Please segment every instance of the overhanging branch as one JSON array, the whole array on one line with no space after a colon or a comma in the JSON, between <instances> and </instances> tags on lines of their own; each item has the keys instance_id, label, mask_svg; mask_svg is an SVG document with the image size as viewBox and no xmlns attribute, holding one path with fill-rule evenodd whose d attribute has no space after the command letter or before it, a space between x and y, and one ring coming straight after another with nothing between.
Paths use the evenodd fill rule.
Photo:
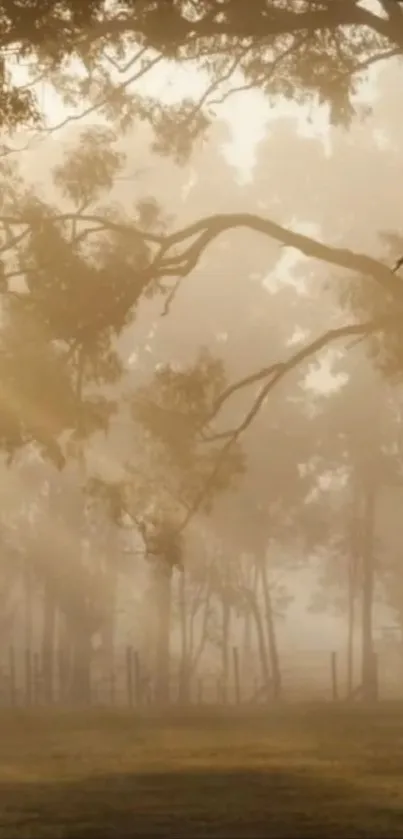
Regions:
<instances>
[{"instance_id":1,"label":"overhanging branch","mask_svg":"<svg viewBox=\"0 0 403 839\"><path fill-rule=\"evenodd\" d=\"M403 305L403 282L395 272L400 260L392 270L374 257L345 248L329 245L308 236L289 229L269 219L250 213L232 213L208 216L171 234L155 233L143 230L131 222L110 219L99 214L78 212L55 214L50 218L51 224L75 220L83 225L83 230L76 236L91 235L93 224L97 233L102 230L120 232L133 238L133 244L143 241L145 245L152 246L153 254L148 265L137 272L137 279L142 276L142 286L144 293L151 282L166 277L186 278L197 265L207 247L222 233L242 227L269 237L284 246L294 248L306 256L324 261L334 266L366 276L379 284L385 292L385 303ZM9 230L17 228L13 244L31 228L44 223L42 219L33 219L23 212L20 216L3 215L0 219L0 225ZM134 303L129 293L126 300L119 303L119 309L124 306L127 312ZM277 364L263 371L263 378L270 374L279 372ZM251 383L261 380L261 373L253 374ZM168 299L168 309L178 285L177 283ZM328 340L335 340L339 335L334 332ZM315 352L321 347L311 348L310 352ZM134 298L138 299L138 287Z\"/></svg>"},{"instance_id":2,"label":"overhanging branch","mask_svg":"<svg viewBox=\"0 0 403 839\"><path fill-rule=\"evenodd\" d=\"M328 245L308 236L291 230L269 219L249 213L234 213L208 216L166 237L162 249L164 258L160 262L160 270L163 271L165 265L171 272L175 267L180 275L187 275L196 266L206 247L224 232L241 227L263 234L279 242L285 246L297 249L306 256L321 260L340 268L369 276L383 287L386 292L403 303L403 284L392 272L389 267L370 256L344 248ZM181 252L169 257L170 250L185 244L190 242Z\"/></svg>"},{"instance_id":3,"label":"overhanging branch","mask_svg":"<svg viewBox=\"0 0 403 839\"><path fill-rule=\"evenodd\" d=\"M215 483L231 447L238 441L240 437L250 426L258 414L270 392L291 372L296 369L299 365L336 341L353 337L361 337L365 338L380 332L384 332L388 328L402 319L396 314L390 314L361 323L354 323L326 331L292 355L286 360L262 369L261 371L243 379L226 389L216 403L213 413L209 419L209 422L227 399L236 392L259 381L269 378L260 389L252 405L239 425L235 429L216 436L226 436L227 440L219 453L214 467L184 518L180 530L184 530L197 511L208 497Z\"/></svg>"}]
</instances>

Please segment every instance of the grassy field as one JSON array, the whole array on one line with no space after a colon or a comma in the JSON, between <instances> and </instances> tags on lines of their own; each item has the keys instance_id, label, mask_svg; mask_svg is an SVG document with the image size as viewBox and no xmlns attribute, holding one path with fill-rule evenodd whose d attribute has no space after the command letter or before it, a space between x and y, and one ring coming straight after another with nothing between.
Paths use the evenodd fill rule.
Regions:
<instances>
[{"instance_id":1,"label":"grassy field","mask_svg":"<svg viewBox=\"0 0 403 839\"><path fill-rule=\"evenodd\" d=\"M403 837L403 711L392 707L372 711L335 709L322 707L267 712L253 718L220 713L164 720L138 717L125 713L1 712L0 717L0 837L53 837L80 837L133 836L210 837L343 837Z\"/></svg>"}]
</instances>

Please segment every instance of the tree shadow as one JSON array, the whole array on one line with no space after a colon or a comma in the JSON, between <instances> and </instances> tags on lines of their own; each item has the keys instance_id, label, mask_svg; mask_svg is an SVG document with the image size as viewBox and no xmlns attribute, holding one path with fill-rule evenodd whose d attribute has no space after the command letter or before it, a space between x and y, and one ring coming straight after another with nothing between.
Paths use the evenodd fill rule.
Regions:
<instances>
[{"instance_id":1,"label":"tree shadow","mask_svg":"<svg viewBox=\"0 0 403 839\"><path fill-rule=\"evenodd\" d=\"M403 809L395 807L382 796L375 800L372 791L367 797L346 783L302 771L215 771L136 773L94 776L78 782L30 783L9 782L0 786L0 835L11 839L57 837L88 839L107 836L184 837L272 837L326 838L331 837L403 837Z\"/></svg>"}]
</instances>

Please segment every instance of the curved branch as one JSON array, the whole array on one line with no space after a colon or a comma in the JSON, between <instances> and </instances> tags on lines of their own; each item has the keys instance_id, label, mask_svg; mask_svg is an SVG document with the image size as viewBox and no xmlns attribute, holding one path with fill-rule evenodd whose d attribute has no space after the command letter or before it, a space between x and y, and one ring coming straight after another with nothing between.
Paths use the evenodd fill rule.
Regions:
<instances>
[{"instance_id":1,"label":"curved branch","mask_svg":"<svg viewBox=\"0 0 403 839\"><path fill-rule=\"evenodd\" d=\"M399 263L392 270L386 265L371 256L344 248L326 244L306 235L291 230L269 219L250 213L237 213L219 214L206 217L180 230L170 234L148 232L129 222L114 220L96 213L78 213L62 213L52 216L52 223L76 220L87 226L78 236L90 235L92 225L96 225L96 232L100 232L102 228L121 232L154 246L154 254L148 266L141 271L144 291L150 282L167 277L185 278L196 267L206 248L223 232L242 227L262 234L275 240L285 247L295 248L306 256L324 261L332 265L370 277L382 287L388 298L399 305L403 304L403 282L395 273ZM41 222L32 219L29 214L23 212L20 216L4 215L0 217L0 225L19 228L24 227L29 228ZM127 310L134 304L129 295L127 302ZM169 299L169 303L177 288L176 283ZM182 244L182 251L177 252ZM138 292L136 288L136 300Z\"/></svg>"},{"instance_id":2,"label":"curved branch","mask_svg":"<svg viewBox=\"0 0 403 839\"><path fill-rule=\"evenodd\" d=\"M52 216L52 223L63 222L74 219L86 225L97 225L97 233L103 228L138 237L156 246L156 254L149 267L150 274L160 277L167 276L186 277L195 268L208 245L224 232L241 227L260 233L277 241L283 246L297 249L306 256L324 261L334 266L370 276L390 295L396 300L403 302L403 284L388 266L365 254L323 243L313 238L291 230L269 219L250 213L237 213L219 214L206 217L172 234L159 234L143 230L133 223L113 220L96 213L82 213L62 213ZM6 215L0 216L0 224L19 227L36 224L28 214L23 213L19 216ZM174 253L180 245L184 246L182 252Z\"/></svg>"},{"instance_id":3,"label":"curved branch","mask_svg":"<svg viewBox=\"0 0 403 839\"><path fill-rule=\"evenodd\" d=\"M287 360L266 368L244 379L227 389L218 400L220 407L223 403L224 397L228 398L232 393L257 381L269 377L268 381L262 386L251 407L240 424L234 429L227 433L227 441L220 451L213 469L186 515L179 530L184 530L208 496L231 448L249 427L258 414L271 390L289 373L296 369L303 362L311 358L321 350L338 340L359 336L365 338L378 332L382 332L394 323L401 320L397 314L392 315L388 314L362 323L354 323L326 331L295 353Z\"/></svg>"},{"instance_id":4,"label":"curved branch","mask_svg":"<svg viewBox=\"0 0 403 839\"><path fill-rule=\"evenodd\" d=\"M251 213L228 213L206 217L173 234L166 236L163 248L167 263L172 268L176 262L178 273L186 275L193 269L207 246L222 233L233 228L243 227L273 238L285 246L297 249L306 256L321 260L338 267L370 276L389 293L403 302L403 285L399 279L395 277L389 267L370 256L335 246L328 245L310 237L291 230L273 221ZM197 240L191 242L183 252L175 257L168 258L168 250L193 239Z\"/></svg>"},{"instance_id":5,"label":"curved branch","mask_svg":"<svg viewBox=\"0 0 403 839\"><path fill-rule=\"evenodd\" d=\"M273 364L262 368L254 373L247 376L230 385L220 394L213 407L212 411L207 420L207 424L210 422L216 417L224 403L228 401L231 396L240 391L267 378L271 375L280 372L283 368L285 362L277 362ZM206 438L207 440L211 440L213 438ZM224 436L229 436L226 432Z\"/></svg>"}]
</instances>

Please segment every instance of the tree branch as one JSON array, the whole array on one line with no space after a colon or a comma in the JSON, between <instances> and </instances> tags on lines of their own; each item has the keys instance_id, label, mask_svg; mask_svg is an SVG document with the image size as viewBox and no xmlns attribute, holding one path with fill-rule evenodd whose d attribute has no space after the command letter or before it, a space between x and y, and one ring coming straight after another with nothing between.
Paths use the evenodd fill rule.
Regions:
<instances>
[{"instance_id":1,"label":"tree branch","mask_svg":"<svg viewBox=\"0 0 403 839\"><path fill-rule=\"evenodd\" d=\"M226 390L216 404L214 412L210 417L209 422L217 412L217 403L220 408L224 401L236 391L269 377L268 381L263 385L253 403L241 422L236 428L226 433L227 441L220 451L213 469L184 518L179 531L183 531L206 499L214 485L231 447L238 441L240 437L250 426L258 414L270 392L275 388L286 375L294 370L301 364L315 355L321 350L338 340L358 336L367 337L378 332L382 332L394 323L401 322L401 318L394 313L362 323L354 323L327 331L316 338L295 353L287 360L262 369L261 371L243 379Z\"/></svg>"},{"instance_id":2,"label":"tree branch","mask_svg":"<svg viewBox=\"0 0 403 839\"><path fill-rule=\"evenodd\" d=\"M86 44L93 43L106 37L129 35L142 35L148 45L158 49L171 49L193 42L224 35L230 38L255 38L272 37L308 31L313 34L324 30L333 31L341 27L364 26L395 43L400 32L393 31L390 20L383 19L357 4L359 0L328 0L325 8L312 7L304 11L284 6L264 5L254 1L254 5L232 0L223 7L214 7L196 20L182 17L179 6L166 1L149 10L143 9L140 15L123 13L105 19L94 25L86 36Z\"/></svg>"},{"instance_id":3,"label":"tree branch","mask_svg":"<svg viewBox=\"0 0 403 839\"><path fill-rule=\"evenodd\" d=\"M403 302L403 285L399 279L395 277L389 267L372 257L343 248L326 244L305 235L293 231L275 222L257 215L248 213L219 214L203 218L193 224L166 237L163 247L166 262L172 269L176 263L179 274L188 274L196 265L205 248L221 234L226 231L240 227L246 228L270 237L280 242L285 246L297 249L306 256L325 261L335 266L362 274L368 274L389 293ZM196 239L180 254L168 260L168 253L170 249L184 243L190 239Z\"/></svg>"},{"instance_id":4,"label":"tree branch","mask_svg":"<svg viewBox=\"0 0 403 839\"><path fill-rule=\"evenodd\" d=\"M115 221L97 214L63 213L51 217L52 224L76 219L83 224L98 226L96 231L88 230L88 236L92 232L98 232L103 228L136 236L157 246L157 252L155 258L150 265L150 272L159 277L172 276L185 277L195 268L208 245L224 232L241 227L263 234L279 242L284 246L297 249L306 256L321 260L335 266L369 276L382 286L387 293L403 303L403 284L390 268L373 257L344 248L328 245L315 239L291 230L273 221L251 213L232 213L207 216L188 226L171 234L158 234L143 230L131 222ZM0 215L0 224L11 226L33 226L44 223L22 212L21 216ZM181 245L186 245L187 240L192 240L182 252L170 255L170 251Z\"/></svg>"},{"instance_id":5,"label":"tree branch","mask_svg":"<svg viewBox=\"0 0 403 839\"><path fill-rule=\"evenodd\" d=\"M103 229L124 233L153 246L154 253L147 266L141 270L144 292L150 282L167 277L186 278L197 265L206 248L222 233L241 227L263 234L275 240L285 247L295 248L306 256L324 261L339 268L346 269L371 278L381 286L390 301L403 305L403 281L395 273L399 263L392 269L373 257L344 248L328 245L308 236L293 231L273 221L254 214L246 213L219 214L206 217L171 234L155 233L143 230L131 222L117 221L96 213L79 213L54 214L51 218L51 224L75 220L84 226L84 230L77 234L77 238ZM3 215L0 220L4 227L33 227L47 222L40 219L35 219L22 212L21 216ZM176 282L168 297L166 310L167 312L179 286ZM127 312L134 303L129 294L125 303ZM138 288L136 287L136 301L138 298ZM92 231L91 225L97 225Z\"/></svg>"}]
</instances>

